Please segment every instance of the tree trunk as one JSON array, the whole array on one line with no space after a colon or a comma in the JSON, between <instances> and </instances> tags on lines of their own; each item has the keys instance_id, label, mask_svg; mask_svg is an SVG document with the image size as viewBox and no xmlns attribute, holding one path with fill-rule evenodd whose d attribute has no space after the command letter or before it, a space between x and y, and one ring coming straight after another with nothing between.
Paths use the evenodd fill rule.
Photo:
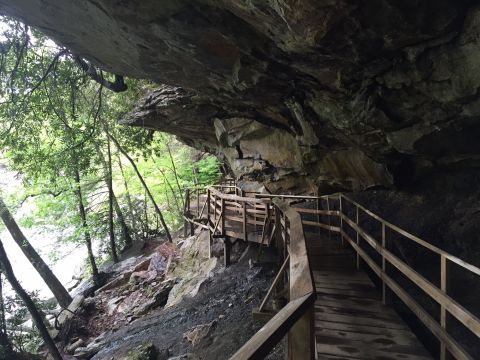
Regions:
<instances>
[{"instance_id":1,"label":"tree trunk","mask_svg":"<svg viewBox=\"0 0 480 360\"><path fill-rule=\"evenodd\" d=\"M172 242L172 238L169 230L164 220L163 214L154 199L150 191L138 169L134 161L111 134L108 134L118 149L127 159L131 164L140 181L146 192L150 200L154 206L154 208L160 219L160 221L166 233L167 238L169 242Z\"/></svg>"},{"instance_id":2,"label":"tree trunk","mask_svg":"<svg viewBox=\"0 0 480 360\"><path fill-rule=\"evenodd\" d=\"M165 171L158 166L156 168L159 170L162 175L165 182L169 188L173 195L176 208L179 214L183 215L183 213L182 209L184 209L185 205L184 206L184 201L182 198L182 202L183 206L181 208L177 197L177 196L174 189L172 185L166 176ZM152 160L154 160L155 161L153 157ZM167 198L168 200L168 195Z\"/></svg>"},{"instance_id":3,"label":"tree trunk","mask_svg":"<svg viewBox=\"0 0 480 360\"><path fill-rule=\"evenodd\" d=\"M41 316L34 303L26 291L21 286L16 278L3 246L3 244L0 239L0 263L7 279L16 293L21 298L28 310L45 344L54 360L64 360L59 352L44 323Z\"/></svg>"},{"instance_id":4,"label":"tree trunk","mask_svg":"<svg viewBox=\"0 0 480 360\"><path fill-rule=\"evenodd\" d=\"M74 165L74 178L76 187L74 191L77 197L79 213L84 231L84 236L88 252L88 255L92 269L92 275L93 281L96 286L100 285L98 269L96 265L95 258L93 253L91 237L90 233L88 230L88 226L86 217L86 213L82 195L80 179L80 174L78 168Z\"/></svg>"},{"instance_id":5,"label":"tree trunk","mask_svg":"<svg viewBox=\"0 0 480 360\"><path fill-rule=\"evenodd\" d=\"M100 161L105 170L105 179L109 193L109 201L111 196L117 217L121 227L123 236L125 241L125 246L129 248L132 244L132 239L130 235L128 227L125 221L125 218L121 209L119 205L118 200L113 190L113 186L111 181L113 172L112 169L112 165L110 147L110 142L109 147L108 156L109 159L108 164L104 157L98 144L96 142L95 144L99 157ZM113 229L113 215L109 211L109 216L111 214L112 226L109 230ZM112 255L113 257L113 250Z\"/></svg>"},{"instance_id":6,"label":"tree trunk","mask_svg":"<svg viewBox=\"0 0 480 360\"><path fill-rule=\"evenodd\" d=\"M117 152L118 156L118 162L124 183L125 188L126 192L127 203L130 211L132 223L132 227L133 229L137 229L136 218L136 214L130 194L128 185L124 172L123 167L120 156Z\"/></svg>"},{"instance_id":7,"label":"tree trunk","mask_svg":"<svg viewBox=\"0 0 480 360\"><path fill-rule=\"evenodd\" d=\"M6 323L5 314L5 308L3 294L3 281L2 274L0 271L0 358L2 355L6 359L14 358L13 349L11 344L8 338Z\"/></svg>"},{"instance_id":8,"label":"tree trunk","mask_svg":"<svg viewBox=\"0 0 480 360\"><path fill-rule=\"evenodd\" d=\"M184 198L182 193L182 189L180 185L178 175L173 157L171 151L170 146L169 148L168 142L166 145L170 160L171 161L172 169L175 179L179 192L180 197L182 202L183 208L185 207Z\"/></svg>"},{"instance_id":9,"label":"tree trunk","mask_svg":"<svg viewBox=\"0 0 480 360\"><path fill-rule=\"evenodd\" d=\"M113 195L114 205L118 220L120 224L125 243L125 248L131 247L133 241L131 236L122 211L118 202L117 198L113 192Z\"/></svg>"},{"instance_id":10,"label":"tree trunk","mask_svg":"<svg viewBox=\"0 0 480 360\"><path fill-rule=\"evenodd\" d=\"M112 166L111 155L110 140L107 136L107 166L106 170L107 176L106 180L108 189L109 197L109 231L110 245L113 259L114 263L118 263L118 257L116 249L115 237L114 230L114 225L113 216L114 208L113 204L114 202L113 185ZM104 156L100 154L102 157Z\"/></svg>"},{"instance_id":11,"label":"tree trunk","mask_svg":"<svg viewBox=\"0 0 480 360\"><path fill-rule=\"evenodd\" d=\"M70 303L71 303L72 299L68 292L58 279L32 246L24 235L3 201L3 200L0 196L0 216L12 237L29 261L45 282L62 308L67 308Z\"/></svg>"}]
</instances>

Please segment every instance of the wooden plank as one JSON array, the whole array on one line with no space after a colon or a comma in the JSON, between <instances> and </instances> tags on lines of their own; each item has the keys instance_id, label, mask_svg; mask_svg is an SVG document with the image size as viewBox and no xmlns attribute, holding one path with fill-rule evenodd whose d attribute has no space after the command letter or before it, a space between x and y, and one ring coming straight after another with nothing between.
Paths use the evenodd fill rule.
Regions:
<instances>
[{"instance_id":1,"label":"wooden plank","mask_svg":"<svg viewBox=\"0 0 480 360\"><path fill-rule=\"evenodd\" d=\"M431 360L431 357L425 354L416 354L408 353L412 350L407 348L409 347L400 348L398 352L390 350L374 349L370 344L357 341L350 341L346 340L341 343L335 342L333 344L319 343L317 345L317 349L320 354L330 354L340 356L348 356L357 359L386 359L417 360ZM321 340L325 342L325 339Z\"/></svg>"},{"instance_id":2,"label":"wooden plank","mask_svg":"<svg viewBox=\"0 0 480 360\"><path fill-rule=\"evenodd\" d=\"M366 307L360 309L358 308L353 308L338 306L323 306L315 304L315 309L317 313L327 314L347 316L369 318L381 320L386 322L390 322L402 324L402 320L395 314L390 312L380 311L376 311Z\"/></svg>"},{"instance_id":3,"label":"wooden plank","mask_svg":"<svg viewBox=\"0 0 480 360\"><path fill-rule=\"evenodd\" d=\"M340 323L336 321L331 321L324 320L320 321L316 321L315 326L316 332L319 329L325 329L336 330L344 332L352 332L364 334L377 334L375 335L387 334L391 336L407 336L407 334L414 336L410 329L393 329L381 328L374 326L354 324L352 323Z\"/></svg>"},{"instance_id":4,"label":"wooden plank","mask_svg":"<svg viewBox=\"0 0 480 360\"><path fill-rule=\"evenodd\" d=\"M338 232L340 232L340 227L332 226L326 224L320 223L318 223L314 221L308 221L304 220L303 223L303 225L307 226L311 226L318 227L328 230Z\"/></svg>"},{"instance_id":5,"label":"wooden plank","mask_svg":"<svg viewBox=\"0 0 480 360\"><path fill-rule=\"evenodd\" d=\"M408 331L409 329L404 323L398 322L388 322L381 319L357 316L343 315L315 312L315 321L327 321L348 324L355 325L370 326L380 328L406 330Z\"/></svg>"},{"instance_id":6,"label":"wooden plank","mask_svg":"<svg viewBox=\"0 0 480 360\"><path fill-rule=\"evenodd\" d=\"M353 224L362 237L381 255L391 264L399 270L427 294L434 300L442 306L452 315L478 337L480 337L480 320L448 295L447 295L404 262L380 245L368 234L362 229L361 229L347 217L342 215L349 224ZM352 240L352 244L356 244Z\"/></svg>"},{"instance_id":7,"label":"wooden plank","mask_svg":"<svg viewBox=\"0 0 480 360\"><path fill-rule=\"evenodd\" d=\"M346 238L359 254L362 258L379 277L382 277L391 290L399 297L428 329L439 339L445 344L450 353L458 359L464 360L473 360L473 358L439 325L437 321L433 318L403 289L392 279L388 275L384 274L379 266L368 256L366 252L362 249L346 234Z\"/></svg>"},{"instance_id":8,"label":"wooden plank","mask_svg":"<svg viewBox=\"0 0 480 360\"><path fill-rule=\"evenodd\" d=\"M418 339L414 335L409 332L405 331L404 332L398 331L394 333L386 333L382 330L377 334L373 334L358 332L337 330L327 329L322 329L316 328L316 337L318 342L318 336L325 336L334 337L357 341L361 341L367 343L377 343L382 344L395 343L399 345L407 345L413 347L420 347Z\"/></svg>"}]
</instances>

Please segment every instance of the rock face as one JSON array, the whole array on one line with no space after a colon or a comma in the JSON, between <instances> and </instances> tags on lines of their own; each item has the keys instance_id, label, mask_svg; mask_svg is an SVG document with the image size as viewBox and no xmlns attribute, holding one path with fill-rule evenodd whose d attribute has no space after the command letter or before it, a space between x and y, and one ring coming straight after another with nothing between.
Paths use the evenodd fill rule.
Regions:
<instances>
[{"instance_id":1,"label":"rock face","mask_svg":"<svg viewBox=\"0 0 480 360\"><path fill-rule=\"evenodd\" d=\"M114 73L151 79L164 85L141 102L122 122L171 132L190 145L222 153L235 175L265 181L272 190L285 190L295 186L298 190L361 189L377 186L405 186L415 179L447 169L477 169L480 164L480 96L480 7L472 0L374 0L370 1L350 0L195 0L163 1L141 0L0 0L2 10L39 28L76 52Z\"/></svg>"}]
</instances>

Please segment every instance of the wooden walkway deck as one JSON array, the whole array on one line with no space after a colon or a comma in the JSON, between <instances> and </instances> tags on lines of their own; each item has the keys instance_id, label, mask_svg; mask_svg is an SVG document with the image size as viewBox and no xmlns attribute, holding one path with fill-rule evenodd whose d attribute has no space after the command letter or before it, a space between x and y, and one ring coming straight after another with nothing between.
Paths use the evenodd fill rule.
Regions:
<instances>
[{"instance_id":1,"label":"wooden walkway deck","mask_svg":"<svg viewBox=\"0 0 480 360\"><path fill-rule=\"evenodd\" d=\"M307 234L306 238L308 251L313 273L317 295L317 299L314 306L315 314L315 332L316 348L319 360L328 359L364 359L368 360L379 359L432 359L412 332L392 308L383 305L380 293L369 278L364 272L356 270L355 253L351 248L342 247L340 240L333 240L313 234Z\"/></svg>"},{"instance_id":2,"label":"wooden walkway deck","mask_svg":"<svg viewBox=\"0 0 480 360\"><path fill-rule=\"evenodd\" d=\"M463 339L456 339L447 325L455 319L480 340L480 319L454 299L449 289L449 269L452 264L469 276L480 276L480 269L440 249L385 220L343 194L335 194L327 196L280 195L247 193L233 185L220 185L186 192L184 217L186 222L185 234L189 226L192 236L195 225L209 231L210 249L215 239L223 239L225 266L229 265L231 241L239 239L275 247L282 259L282 266L255 313L271 319L230 358L234 360L263 359L284 336L288 335L288 360L315 359L431 359L430 355L412 332L393 309L382 301L392 295L403 303L420 322L439 340L439 359L472 360L478 358L469 354L477 352L475 346L465 350ZM391 242L399 238L438 257L438 281L432 282L409 265L408 261L396 255ZM438 313L423 307L411 293L397 282L399 274L415 284L424 294L424 298L438 304ZM376 288L366 273L356 270L359 259L381 283L381 289ZM287 303L280 311L267 304L277 296L284 299L286 293Z\"/></svg>"}]
</instances>

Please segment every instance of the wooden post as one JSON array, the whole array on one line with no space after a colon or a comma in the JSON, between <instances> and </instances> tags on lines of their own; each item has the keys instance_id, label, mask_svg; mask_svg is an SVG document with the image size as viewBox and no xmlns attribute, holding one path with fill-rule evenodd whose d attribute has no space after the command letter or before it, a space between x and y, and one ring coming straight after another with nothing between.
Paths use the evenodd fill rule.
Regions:
<instances>
[{"instance_id":1,"label":"wooden post","mask_svg":"<svg viewBox=\"0 0 480 360\"><path fill-rule=\"evenodd\" d=\"M340 231L342 247L344 246L344 237L342 231L343 233L343 220L342 215L343 217L342 199L342 195L340 193L339 202L340 220Z\"/></svg>"},{"instance_id":2,"label":"wooden post","mask_svg":"<svg viewBox=\"0 0 480 360\"><path fill-rule=\"evenodd\" d=\"M247 226L247 204L244 200L243 205L243 225L242 223L243 227L244 240L247 241L248 241Z\"/></svg>"},{"instance_id":3,"label":"wooden post","mask_svg":"<svg viewBox=\"0 0 480 360\"><path fill-rule=\"evenodd\" d=\"M224 237L225 233L225 220L226 216L225 211L225 200L223 197L221 200L221 229L221 233Z\"/></svg>"},{"instance_id":4,"label":"wooden post","mask_svg":"<svg viewBox=\"0 0 480 360\"><path fill-rule=\"evenodd\" d=\"M208 251L209 257L210 259L212 255L211 251L212 243L212 237L213 235L211 229L211 219L210 212L211 214L210 204L211 196L209 188L207 191L207 222L209 237L209 249Z\"/></svg>"},{"instance_id":5,"label":"wooden post","mask_svg":"<svg viewBox=\"0 0 480 360\"><path fill-rule=\"evenodd\" d=\"M288 349L287 360L298 360L300 359L311 360L315 359L314 313L314 308L312 305L307 312L298 320L288 333Z\"/></svg>"},{"instance_id":6,"label":"wooden post","mask_svg":"<svg viewBox=\"0 0 480 360\"><path fill-rule=\"evenodd\" d=\"M382 279L382 300L383 304L387 304L387 296L386 292L387 292L386 284L383 278ZM382 223L381 231L382 235L382 247L385 251L386 249L386 241L385 224L383 221ZM386 261L382 251L382 270L383 274L386 274Z\"/></svg>"},{"instance_id":7,"label":"wooden post","mask_svg":"<svg viewBox=\"0 0 480 360\"><path fill-rule=\"evenodd\" d=\"M447 259L442 253L440 260L441 266L441 273L440 280L441 291L447 294L448 278L448 266ZM444 306L441 305L440 314L440 324L443 329L447 332L447 318L448 314ZM440 341L440 360L446 360L448 357L448 352L445 342Z\"/></svg>"},{"instance_id":8,"label":"wooden post","mask_svg":"<svg viewBox=\"0 0 480 360\"><path fill-rule=\"evenodd\" d=\"M329 202L330 197L328 195L327 198L327 211L330 211L330 200ZM331 216L329 213L328 217L328 221L329 227L331 227ZM332 233L330 228L329 229L329 240L331 240L331 237Z\"/></svg>"},{"instance_id":9,"label":"wooden post","mask_svg":"<svg viewBox=\"0 0 480 360\"><path fill-rule=\"evenodd\" d=\"M227 267L231 264L231 245L232 245L229 237L225 237L224 240L224 266Z\"/></svg>"},{"instance_id":10,"label":"wooden post","mask_svg":"<svg viewBox=\"0 0 480 360\"><path fill-rule=\"evenodd\" d=\"M217 196L215 195L213 196L214 200L214 223L216 223L217 219Z\"/></svg>"},{"instance_id":11,"label":"wooden post","mask_svg":"<svg viewBox=\"0 0 480 360\"><path fill-rule=\"evenodd\" d=\"M317 197L316 204L317 211L319 211L321 207L321 198L319 197ZM321 217L319 213L317 215L317 223L320 223L321 221ZM318 232L320 236L321 233L321 229L322 228L318 227Z\"/></svg>"},{"instance_id":12,"label":"wooden post","mask_svg":"<svg viewBox=\"0 0 480 360\"><path fill-rule=\"evenodd\" d=\"M356 252L356 263L357 271L360 271L360 256L358 252ZM358 227L359 225L359 208L357 204L356 206L356 223ZM360 236L358 230L356 230L356 243L360 248Z\"/></svg>"}]
</instances>

